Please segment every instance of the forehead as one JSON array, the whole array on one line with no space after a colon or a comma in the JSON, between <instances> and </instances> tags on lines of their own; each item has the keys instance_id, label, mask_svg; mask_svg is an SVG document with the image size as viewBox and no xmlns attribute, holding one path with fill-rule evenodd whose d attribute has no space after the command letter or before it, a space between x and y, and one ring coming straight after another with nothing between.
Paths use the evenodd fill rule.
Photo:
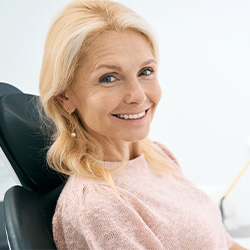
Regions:
<instances>
[{"instance_id":1,"label":"forehead","mask_svg":"<svg viewBox=\"0 0 250 250\"><path fill-rule=\"evenodd\" d=\"M118 59L120 62L128 60L132 62L136 62L140 63L142 61L148 60L154 57L149 43L147 39L143 35L138 32L130 30L127 30L122 32L114 31L107 31L100 34L96 37L90 46L84 58L84 64L88 64L88 67L95 68L99 63L103 63L105 61L110 62L115 63Z\"/></svg>"}]
</instances>

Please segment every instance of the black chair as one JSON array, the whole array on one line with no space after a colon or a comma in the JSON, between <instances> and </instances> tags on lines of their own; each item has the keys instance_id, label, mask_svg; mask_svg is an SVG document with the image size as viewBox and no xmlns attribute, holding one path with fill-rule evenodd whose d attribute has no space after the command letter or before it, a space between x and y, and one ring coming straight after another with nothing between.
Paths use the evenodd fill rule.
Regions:
<instances>
[{"instance_id":1,"label":"black chair","mask_svg":"<svg viewBox=\"0 0 250 250\"><path fill-rule=\"evenodd\" d=\"M5 232L4 215L3 206L3 202L0 202L0 250L7 250L9 249L7 239Z\"/></svg>"},{"instance_id":2,"label":"black chair","mask_svg":"<svg viewBox=\"0 0 250 250\"><path fill-rule=\"evenodd\" d=\"M1 82L0 83L0 97L4 95L16 93L23 93L22 91L15 87L7 83Z\"/></svg>"},{"instance_id":3,"label":"black chair","mask_svg":"<svg viewBox=\"0 0 250 250\"><path fill-rule=\"evenodd\" d=\"M5 226L4 222L5 220L4 218L3 203L4 202L0 201L0 250L5 250L9 249L8 246L7 238L5 232ZM20 90L13 86L9 84L2 82L0 82L0 99L2 95L17 93L22 93Z\"/></svg>"},{"instance_id":4,"label":"black chair","mask_svg":"<svg viewBox=\"0 0 250 250\"><path fill-rule=\"evenodd\" d=\"M10 249L56 249L52 234L52 219L58 197L64 185L65 177L52 170L47 166L46 159L47 148L51 143L50 138L54 128L53 123L47 118L41 120L40 111L44 114L43 110L39 106L39 97L32 95L20 93L14 94L6 94L0 98L0 145L9 162L16 174L22 186L14 186L7 191L4 198L4 207L6 228Z\"/></svg>"}]
</instances>

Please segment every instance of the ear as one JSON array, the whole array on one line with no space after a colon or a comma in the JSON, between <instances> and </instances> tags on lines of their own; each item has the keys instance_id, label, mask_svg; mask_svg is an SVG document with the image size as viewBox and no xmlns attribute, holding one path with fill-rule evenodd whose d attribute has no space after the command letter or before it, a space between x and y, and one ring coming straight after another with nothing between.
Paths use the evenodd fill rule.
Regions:
<instances>
[{"instance_id":1,"label":"ear","mask_svg":"<svg viewBox=\"0 0 250 250\"><path fill-rule=\"evenodd\" d=\"M57 96L56 97L56 98L62 106L66 112L68 112L73 113L76 109L76 108L73 102L72 103L72 98L70 97L68 92L66 91L61 94Z\"/></svg>"}]
</instances>

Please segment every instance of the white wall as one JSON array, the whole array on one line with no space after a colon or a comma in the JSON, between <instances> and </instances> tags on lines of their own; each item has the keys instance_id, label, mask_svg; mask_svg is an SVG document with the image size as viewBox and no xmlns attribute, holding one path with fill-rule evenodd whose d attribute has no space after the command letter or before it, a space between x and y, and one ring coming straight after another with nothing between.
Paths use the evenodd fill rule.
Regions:
<instances>
[{"instance_id":1,"label":"white wall","mask_svg":"<svg viewBox=\"0 0 250 250\"><path fill-rule=\"evenodd\" d=\"M197 184L224 184L229 185L250 158L250 148L247 148L246 138L250 136L250 77L249 73L250 63L250 0L244 0L154 0L119 0L144 16L156 29L159 37L161 56L159 79L163 90L163 97L152 126L151 138L160 141L169 147L177 157L186 175ZM8 82L13 84L25 92L38 94L38 82L46 33L55 14L69 1L65 0L0 0L0 81ZM247 216L250 224L250 183L250 168L229 196L238 203L241 215Z\"/></svg>"}]
</instances>

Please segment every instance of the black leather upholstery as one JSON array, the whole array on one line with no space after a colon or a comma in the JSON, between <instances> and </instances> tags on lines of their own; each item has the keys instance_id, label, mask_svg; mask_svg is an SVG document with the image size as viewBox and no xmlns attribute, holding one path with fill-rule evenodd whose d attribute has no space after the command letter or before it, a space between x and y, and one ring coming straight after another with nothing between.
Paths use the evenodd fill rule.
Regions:
<instances>
[{"instance_id":1,"label":"black leather upholstery","mask_svg":"<svg viewBox=\"0 0 250 250\"><path fill-rule=\"evenodd\" d=\"M51 223L57 199L63 187L63 184L45 195L34 192L20 186L15 186L9 189L5 195L4 204L6 223L6 227L11 248L16 250L27 249L56 249L52 234L52 225Z\"/></svg>"},{"instance_id":2,"label":"black leather upholstery","mask_svg":"<svg viewBox=\"0 0 250 250\"><path fill-rule=\"evenodd\" d=\"M44 123L41 119L38 111L39 107L39 97L37 96L20 93L10 94L5 95L0 98L0 144L11 165L22 185L10 188L6 193L4 199L4 208L6 225L6 229L11 249L56 249L52 235L52 218L58 197L64 185L65 178L48 167L46 161L46 155L47 149L51 142L50 137L54 127L52 122L47 118Z\"/></svg>"},{"instance_id":3,"label":"black leather upholstery","mask_svg":"<svg viewBox=\"0 0 250 250\"><path fill-rule=\"evenodd\" d=\"M5 222L4 224L5 219L4 218L3 203L4 202L0 201L0 250L5 250L9 249L8 246L8 244L5 232ZM0 97L7 94L20 93L22 93L19 89L7 83L1 82L0 83Z\"/></svg>"},{"instance_id":4,"label":"black leather upholstery","mask_svg":"<svg viewBox=\"0 0 250 250\"><path fill-rule=\"evenodd\" d=\"M8 246L5 230L5 223L3 207L3 202L0 202L0 250L7 250L9 249Z\"/></svg>"},{"instance_id":5,"label":"black leather upholstery","mask_svg":"<svg viewBox=\"0 0 250 250\"><path fill-rule=\"evenodd\" d=\"M37 104L39 100L38 96L36 96L25 94L10 94L3 96L0 100L0 140L2 141L1 145L3 150L17 175L22 185L27 188L33 190L40 190L47 191L58 186L62 183L62 177L55 172L49 169L46 163L46 149L50 143L49 136L54 124L47 120L44 128L42 128L42 122L38 113Z\"/></svg>"},{"instance_id":6,"label":"black leather upholstery","mask_svg":"<svg viewBox=\"0 0 250 250\"><path fill-rule=\"evenodd\" d=\"M7 94L20 93L22 93L22 91L15 87L7 83L1 82L0 83L0 97Z\"/></svg>"}]
</instances>

